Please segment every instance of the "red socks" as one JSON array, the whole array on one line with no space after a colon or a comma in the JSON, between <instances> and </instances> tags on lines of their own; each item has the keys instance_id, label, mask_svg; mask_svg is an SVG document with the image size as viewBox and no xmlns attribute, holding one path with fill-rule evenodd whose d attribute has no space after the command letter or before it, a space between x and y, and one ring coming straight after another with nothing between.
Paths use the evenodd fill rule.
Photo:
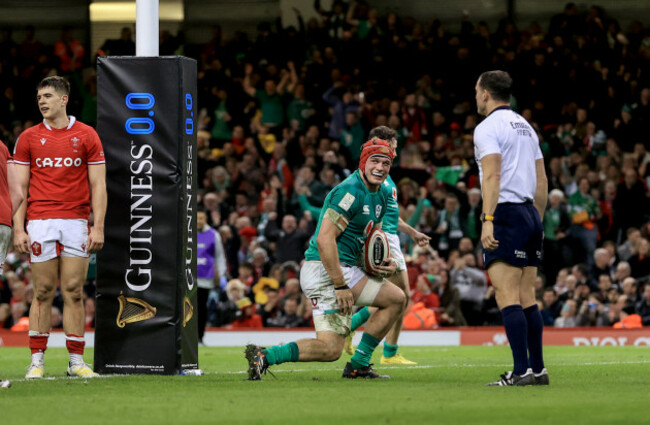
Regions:
<instances>
[{"instance_id":1,"label":"red socks","mask_svg":"<svg viewBox=\"0 0 650 425\"><path fill-rule=\"evenodd\" d=\"M29 331L29 347L32 354L39 353L43 353L47 349L47 345L49 333L40 333L36 331Z\"/></svg>"},{"instance_id":2,"label":"red socks","mask_svg":"<svg viewBox=\"0 0 650 425\"><path fill-rule=\"evenodd\" d=\"M83 355L84 352L85 342L84 338L85 337L71 334L66 334L66 346L70 354L74 354Z\"/></svg>"}]
</instances>

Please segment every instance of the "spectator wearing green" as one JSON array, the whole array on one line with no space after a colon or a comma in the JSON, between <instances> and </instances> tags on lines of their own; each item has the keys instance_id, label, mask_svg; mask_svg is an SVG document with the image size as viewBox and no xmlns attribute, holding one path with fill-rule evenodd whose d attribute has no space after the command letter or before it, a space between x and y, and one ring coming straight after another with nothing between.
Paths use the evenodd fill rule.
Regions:
<instances>
[{"instance_id":1,"label":"spectator wearing green","mask_svg":"<svg viewBox=\"0 0 650 425\"><path fill-rule=\"evenodd\" d=\"M78 92L82 100L80 115L81 121L95 127L97 123L97 77L94 71L86 73L86 71L83 72L84 76L79 71L73 73L70 78L70 82Z\"/></svg>"},{"instance_id":2,"label":"spectator wearing green","mask_svg":"<svg viewBox=\"0 0 650 425\"><path fill-rule=\"evenodd\" d=\"M455 186L459 180L466 170L464 166L460 165L456 165L452 166L447 166L437 167L435 176L437 180L438 180L449 185Z\"/></svg>"},{"instance_id":3,"label":"spectator wearing green","mask_svg":"<svg viewBox=\"0 0 650 425\"><path fill-rule=\"evenodd\" d=\"M571 224L571 220L567 211L567 207L564 201L564 193L558 189L552 189L549 194L549 207L545 210L543 223L545 236L543 244L544 248L543 266L547 277L547 285L553 285L560 269L570 264L571 253L566 243L568 241L567 232Z\"/></svg>"},{"instance_id":4,"label":"spectator wearing green","mask_svg":"<svg viewBox=\"0 0 650 425\"><path fill-rule=\"evenodd\" d=\"M417 203L412 211L409 215L410 207L406 212L408 217L405 221L408 225L414 228L419 228L419 223L425 208L431 208L431 204L427 197L427 189L424 187L420 187L420 192ZM400 242L403 247L403 252L412 255L415 244L413 244L411 238L406 235L407 234L400 233Z\"/></svg>"},{"instance_id":5,"label":"spectator wearing green","mask_svg":"<svg viewBox=\"0 0 650 425\"><path fill-rule=\"evenodd\" d=\"M307 193L309 193L309 189L305 186L301 186L296 189L296 194L298 198L299 205L302 212L308 211L310 213L314 220L319 220L321 212L321 207L317 207L311 204L309 201Z\"/></svg>"},{"instance_id":6,"label":"spectator wearing green","mask_svg":"<svg viewBox=\"0 0 650 425\"><path fill-rule=\"evenodd\" d=\"M455 194L449 193L445 198L444 208L440 211L439 215L438 224L435 233L438 238L438 250L446 254L453 250L458 248L458 245L463 236L464 236L460 218L460 210L458 198Z\"/></svg>"},{"instance_id":7,"label":"spectator wearing green","mask_svg":"<svg viewBox=\"0 0 650 425\"><path fill-rule=\"evenodd\" d=\"M364 137L365 133L360 121L359 116L357 111L351 111L346 114L346 124L341 134L340 140L342 145L344 145L350 152L352 159L352 163L355 163L359 161L361 147L365 141Z\"/></svg>"},{"instance_id":8,"label":"spectator wearing green","mask_svg":"<svg viewBox=\"0 0 650 425\"><path fill-rule=\"evenodd\" d=\"M225 89L220 88L216 90L217 99L219 99L219 103L213 114L213 126L211 132L211 137L218 140L231 141L233 132L232 131L231 122L232 118L228 109L227 99L228 95Z\"/></svg>"},{"instance_id":9,"label":"spectator wearing green","mask_svg":"<svg viewBox=\"0 0 650 425\"><path fill-rule=\"evenodd\" d=\"M305 88L303 84L298 84L295 89L293 94L293 98L289 103L287 109L287 115L289 122L289 124L294 130L301 131L305 130L308 121L315 113L314 104L305 98Z\"/></svg>"},{"instance_id":10,"label":"spectator wearing green","mask_svg":"<svg viewBox=\"0 0 650 425\"><path fill-rule=\"evenodd\" d=\"M261 118L261 123L270 128L275 128L284 124L284 118L285 112L282 97L289 82L292 77L292 73L285 70L281 73L281 79L278 84L272 79L266 79L264 82L264 90L260 90L256 89L252 81L252 76L254 68L251 64L245 64L245 76L243 80L243 90L250 96L255 98L259 103L262 115Z\"/></svg>"},{"instance_id":11,"label":"spectator wearing green","mask_svg":"<svg viewBox=\"0 0 650 425\"><path fill-rule=\"evenodd\" d=\"M452 167L439 167L435 178L446 183L446 190L458 199L460 206L459 211L460 225L464 237L469 237L474 245L479 242L482 224L480 220L480 216L482 212L482 199L481 190L477 188L472 188L466 191L466 185L464 181L460 181L457 177L448 181L444 180L453 174L440 175L440 169L460 168L460 172L464 173L464 166L454 166Z\"/></svg>"},{"instance_id":12,"label":"spectator wearing green","mask_svg":"<svg viewBox=\"0 0 650 425\"><path fill-rule=\"evenodd\" d=\"M331 189L331 187L327 187L322 181L316 178L316 172L315 168L309 165L304 165L299 169L294 182L294 195L291 201L291 206L294 208L300 208L300 199L299 200L300 195L304 195L309 204L317 208L322 207L325 198ZM304 210L310 208L301 208Z\"/></svg>"},{"instance_id":13,"label":"spectator wearing green","mask_svg":"<svg viewBox=\"0 0 650 425\"><path fill-rule=\"evenodd\" d=\"M578 190L568 199L568 208L572 223L570 233L575 246L574 254L575 256L574 261L579 262L584 262L589 265L593 264L594 259L592 254L596 249L598 233L595 223L602 215L599 205L589 192L589 180L585 177L579 180L578 185Z\"/></svg>"},{"instance_id":14,"label":"spectator wearing green","mask_svg":"<svg viewBox=\"0 0 650 425\"><path fill-rule=\"evenodd\" d=\"M346 20L349 25L356 28L357 36L359 40L365 40L369 35L382 36L382 31L379 25L379 15L377 9L372 9L366 10L364 15L364 10L360 11L363 16L356 16L359 14L356 10L360 9L358 2L353 2L346 15Z\"/></svg>"},{"instance_id":15,"label":"spectator wearing green","mask_svg":"<svg viewBox=\"0 0 650 425\"><path fill-rule=\"evenodd\" d=\"M568 219L567 212L563 205L564 195L562 191L558 189L553 189L549 194L549 206L546 210L544 216L544 223L545 240L554 241L561 239L565 236L564 232L566 232Z\"/></svg>"},{"instance_id":16,"label":"spectator wearing green","mask_svg":"<svg viewBox=\"0 0 650 425\"><path fill-rule=\"evenodd\" d=\"M481 190L477 188L471 188L467 194L467 202L461 206L461 216L464 220L464 224L465 236L470 238L475 245L480 238L481 227L480 218L482 210Z\"/></svg>"}]
</instances>

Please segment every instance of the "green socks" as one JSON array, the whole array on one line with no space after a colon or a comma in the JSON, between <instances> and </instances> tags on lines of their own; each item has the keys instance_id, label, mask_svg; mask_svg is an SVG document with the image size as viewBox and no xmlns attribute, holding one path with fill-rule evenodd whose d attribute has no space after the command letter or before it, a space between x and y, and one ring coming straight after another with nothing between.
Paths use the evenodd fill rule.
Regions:
<instances>
[{"instance_id":1,"label":"green socks","mask_svg":"<svg viewBox=\"0 0 650 425\"><path fill-rule=\"evenodd\" d=\"M297 362L299 359L299 352L297 344L294 342L287 344L274 346L264 349L263 351L270 365L280 364L287 362Z\"/></svg>"},{"instance_id":2,"label":"green socks","mask_svg":"<svg viewBox=\"0 0 650 425\"><path fill-rule=\"evenodd\" d=\"M368 307L363 307L363 308L353 315L352 318L351 331L354 331L362 325L369 319L370 315L370 313Z\"/></svg>"},{"instance_id":3,"label":"green socks","mask_svg":"<svg viewBox=\"0 0 650 425\"><path fill-rule=\"evenodd\" d=\"M360 344L351 360L352 366L356 368L369 366L368 365L373 352L379 343L377 339L371 335L364 333ZM354 331L362 325L369 319L370 315L368 307L364 307L352 316L351 331ZM398 346L389 344L384 341L383 356L386 357L392 357L396 355L398 350Z\"/></svg>"},{"instance_id":4,"label":"green socks","mask_svg":"<svg viewBox=\"0 0 650 425\"><path fill-rule=\"evenodd\" d=\"M396 355L398 350L398 346L389 344L386 342L384 342L383 352L383 356L386 358L395 356Z\"/></svg>"},{"instance_id":5,"label":"green socks","mask_svg":"<svg viewBox=\"0 0 650 425\"><path fill-rule=\"evenodd\" d=\"M353 368L356 369L368 367L370 362L371 357L375 349L379 345L380 340L369 334L364 332L361 341L356 350L350 362Z\"/></svg>"}]
</instances>

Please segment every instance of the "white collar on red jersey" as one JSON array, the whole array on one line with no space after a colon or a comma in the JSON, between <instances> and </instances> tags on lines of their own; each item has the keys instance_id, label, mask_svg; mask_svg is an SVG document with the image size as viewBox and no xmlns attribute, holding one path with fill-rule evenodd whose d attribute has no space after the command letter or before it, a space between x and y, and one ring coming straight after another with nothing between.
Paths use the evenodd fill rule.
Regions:
<instances>
[{"instance_id":1,"label":"white collar on red jersey","mask_svg":"<svg viewBox=\"0 0 650 425\"><path fill-rule=\"evenodd\" d=\"M66 130L68 130L73 126L76 121L76 117L74 116L68 116L69 120L69 123L67 127L66 126ZM51 126L47 124L46 120L44 118L43 123L44 125L48 130L52 130Z\"/></svg>"}]
</instances>

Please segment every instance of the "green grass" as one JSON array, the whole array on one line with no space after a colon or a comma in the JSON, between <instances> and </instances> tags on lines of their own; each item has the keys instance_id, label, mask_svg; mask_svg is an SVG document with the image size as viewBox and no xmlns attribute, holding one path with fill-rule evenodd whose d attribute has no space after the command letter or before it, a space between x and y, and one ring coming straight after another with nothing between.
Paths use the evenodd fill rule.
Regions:
<instances>
[{"instance_id":1,"label":"green grass","mask_svg":"<svg viewBox=\"0 0 650 425\"><path fill-rule=\"evenodd\" d=\"M207 373L204 377L182 376L124 376L87 380L63 378L68 357L64 349L49 349L46 354L46 376L58 379L26 382L23 378L28 360L28 350L24 348L0 348L0 378L14 380L12 388L0 391L0 424L223 424L342 424L537 424L648 424L650 420L649 394L650 360L648 347L548 347L545 352L551 383L549 387L504 388L483 386L509 368L511 359L508 347L404 347L399 350L408 358L419 362L418 367L377 367L378 371L392 375L389 381L352 381L339 378L348 355L334 363L302 363L273 366L277 380L267 374L261 382L245 381L245 363L241 348L200 348L200 365Z\"/></svg>"}]
</instances>

